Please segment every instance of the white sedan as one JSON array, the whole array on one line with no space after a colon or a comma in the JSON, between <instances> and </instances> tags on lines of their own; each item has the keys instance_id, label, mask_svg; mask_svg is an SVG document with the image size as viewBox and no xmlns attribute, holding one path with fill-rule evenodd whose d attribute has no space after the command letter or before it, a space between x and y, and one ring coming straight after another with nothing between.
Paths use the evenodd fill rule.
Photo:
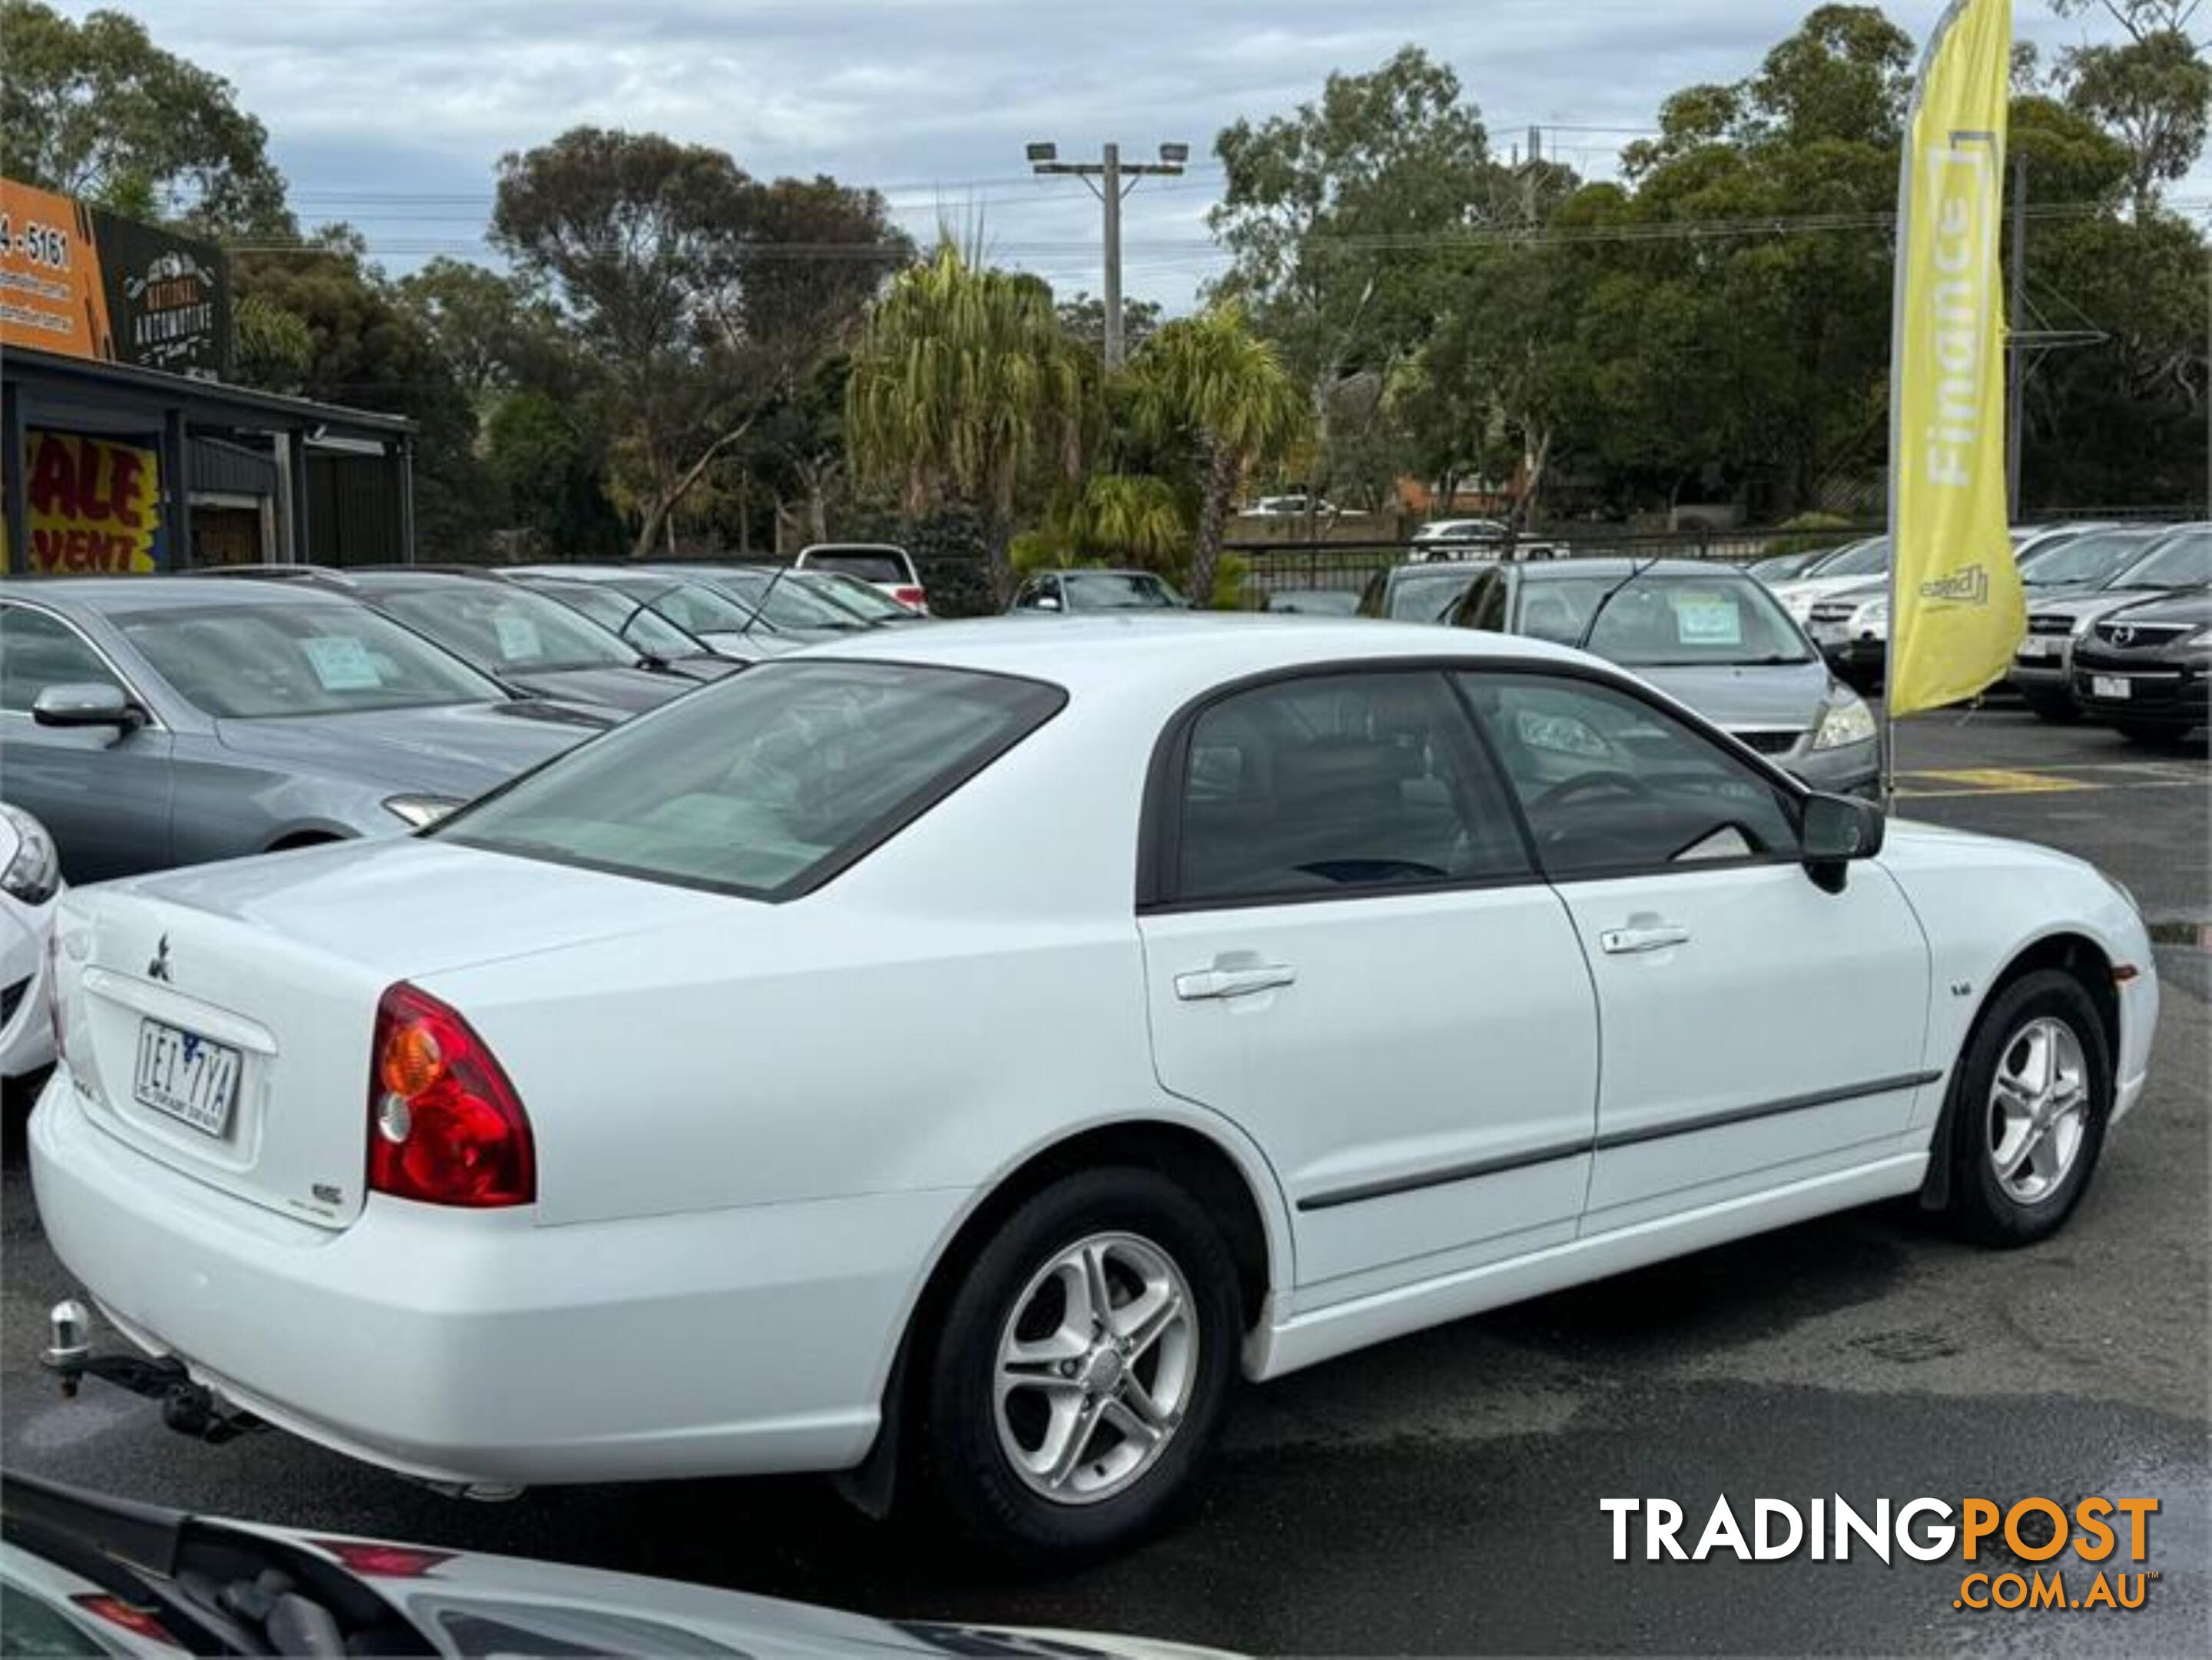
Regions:
<instances>
[{"instance_id":1,"label":"white sedan","mask_svg":"<svg viewBox=\"0 0 2212 1660\"><path fill-rule=\"evenodd\" d=\"M2108 1129L2142 1094L2158 1005L2149 941L2126 894L2087 864L2043 848L1900 824L1865 804L1816 795L1666 696L1593 658L1529 640L1377 623L1184 616L900 631L758 666L623 726L418 835L175 872L72 893L59 920L61 1066L33 1120L33 1176L59 1256L125 1336L189 1373L212 1402L395 1470L465 1489L764 1471L840 1471L871 1504L917 1485L983 1542L1041 1555L1117 1545L1159 1521L1219 1438L1232 1390L1431 1324L1836 1209L1913 1192L1991 1244L2047 1236L2081 1200Z\"/></svg>"}]
</instances>

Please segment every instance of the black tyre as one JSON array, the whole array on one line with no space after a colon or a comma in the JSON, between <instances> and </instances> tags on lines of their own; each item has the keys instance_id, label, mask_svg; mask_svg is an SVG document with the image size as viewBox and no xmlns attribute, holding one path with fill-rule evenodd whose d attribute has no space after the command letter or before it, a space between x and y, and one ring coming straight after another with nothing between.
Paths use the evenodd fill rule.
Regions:
<instances>
[{"instance_id":1,"label":"black tyre","mask_svg":"<svg viewBox=\"0 0 2212 1660\"><path fill-rule=\"evenodd\" d=\"M1085 1556L1127 1546L1158 1528L1174 1512L1219 1438L1237 1372L1243 1321L1237 1271L1227 1246L1203 1208L1183 1188L1152 1170L1113 1168L1066 1177L1024 1202L979 1251L949 1303L921 1378L919 1456L943 1510L973 1541L1000 1556L1029 1560Z\"/></svg>"},{"instance_id":2,"label":"black tyre","mask_svg":"<svg viewBox=\"0 0 2212 1660\"><path fill-rule=\"evenodd\" d=\"M2073 975L2057 969L2027 975L2002 989L1979 1018L1962 1052L1953 1085L1951 1216L1961 1233L1985 1244L2007 1247L2032 1243L2057 1231L2079 1201L2098 1162L2112 1098L2112 1063L2104 1028L2087 992Z\"/></svg>"},{"instance_id":3,"label":"black tyre","mask_svg":"<svg viewBox=\"0 0 2212 1660\"><path fill-rule=\"evenodd\" d=\"M2024 694L2023 699L2030 711L2039 718L2046 721L2064 725L2076 724L2082 718L2081 711L2069 697L2046 694Z\"/></svg>"}]
</instances>

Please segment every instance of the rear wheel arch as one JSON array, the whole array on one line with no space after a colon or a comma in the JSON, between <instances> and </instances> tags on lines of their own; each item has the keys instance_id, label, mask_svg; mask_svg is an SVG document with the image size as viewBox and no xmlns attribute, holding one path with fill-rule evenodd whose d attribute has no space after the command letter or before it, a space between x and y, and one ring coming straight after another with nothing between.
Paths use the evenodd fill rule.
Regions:
<instances>
[{"instance_id":1,"label":"rear wheel arch","mask_svg":"<svg viewBox=\"0 0 2212 1660\"><path fill-rule=\"evenodd\" d=\"M1027 1199L1060 1177L1082 1171L1123 1165L1154 1171L1184 1187L1213 1217L1236 1261L1247 1325L1262 1316L1267 1295L1279 1278L1287 1283L1287 1241L1276 1241L1252 1178L1237 1156L1217 1139L1187 1124L1163 1119L1129 1119L1092 1126L1036 1150L996 1179L941 1247L907 1320L907 1332L926 1331L927 1317L942 1312L944 1303L978 1241L989 1236Z\"/></svg>"},{"instance_id":2,"label":"rear wheel arch","mask_svg":"<svg viewBox=\"0 0 2212 1660\"><path fill-rule=\"evenodd\" d=\"M1033 1152L996 1179L940 1245L906 1316L881 1395L881 1420L876 1441L862 1464L836 1478L845 1497L873 1516L889 1513L902 1459L901 1437L915 1395L913 1382L923 1371L952 1297L978 1250L1027 1200L1063 1177L1086 1170L1128 1167L1153 1171L1185 1189L1217 1224L1236 1266L1246 1331L1267 1317L1270 1292L1290 1280L1288 1219L1279 1203L1271 1208L1256 1176L1219 1140L1190 1126L1165 1119L1129 1119L1090 1127Z\"/></svg>"},{"instance_id":3,"label":"rear wheel arch","mask_svg":"<svg viewBox=\"0 0 2212 1660\"><path fill-rule=\"evenodd\" d=\"M1929 1163L1920 1194L1922 1208L1939 1211L1949 1203L1953 1171L1949 1152L1954 1137L1960 1089L1960 1064L2004 990L2026 976L2047 969L2064 972L2081 984L2096 1011L2109 1061L2118 1070L2121 1038L2119 1000L2112 974L2112 958L2096 941L2079 933L2063 932L2042 937L2019 949L1987 986L1951 1060L1949 1087L1932 1134Z\"/></svg>"}]
</instances>

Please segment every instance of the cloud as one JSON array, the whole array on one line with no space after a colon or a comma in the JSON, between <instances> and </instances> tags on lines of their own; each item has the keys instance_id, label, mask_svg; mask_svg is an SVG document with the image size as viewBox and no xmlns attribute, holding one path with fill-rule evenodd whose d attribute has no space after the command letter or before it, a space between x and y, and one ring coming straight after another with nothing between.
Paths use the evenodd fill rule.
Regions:
<instances>
[{"instance_id":1,"label":"cloud","mask_svg":"<svg viewBox=\"0 0 2212 1660\"><path fill-rule=\"evenodd\" d=\"M434 251L476 252L498 158L581 122L655 131L725 148L756 174L827 173L886 188L908 228L927 237L942 218L981 228L1002 255L1069 287L1097 288L1097 204L1075 180L1029 178L1022 143L1052 137L1072 156L1116 138L1133 154L1169 138L1190 143L1197 165L1186 180L1147 182L1128 202L1129 291L1184 306L1216 262L1202 246L1218 173L1205 164L1216 131L1241 115L1263 118L1316 95L1331 70L1364 70L1412 40L1454 65L1502 149L1541 123L1554 154L1598 174L1677 87L1744 76L1806 9L1766 0L1404 0L1383 8L1338 0L1125 0L1109 9L1060 0L143 0L132 8L161 44L231 79L242 105L263 119L304 218L353 221L389 265L404 269ZM2020 0L2019 31L2051 48L2080 38L2081 29ZM1938 0L1892 8L1916 33L1934 22ZM78 15L95 0L64 0Z\"/></svg>"}]
</instances>

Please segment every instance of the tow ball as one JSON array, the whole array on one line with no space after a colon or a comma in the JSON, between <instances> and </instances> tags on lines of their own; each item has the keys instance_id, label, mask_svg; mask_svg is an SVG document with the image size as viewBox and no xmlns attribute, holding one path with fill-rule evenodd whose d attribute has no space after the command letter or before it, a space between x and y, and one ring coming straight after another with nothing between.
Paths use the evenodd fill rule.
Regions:
<instances>
[{"instance_id":1,"label":"tow ball","mask_svg":"<svg viewBox=\"0 0 2212 1660\"><path fill-rule=\"evenodd\" d=\"M70 1298L56 1304L49 1311L50 1344L41 1353L41 1365L56 1375L64 1397L76 1398L83 1377L91 1377L159 1403L166 1427L210 1444L221 1444L262 1425L250 1414L225 1411L210 1388L192 1380L182 1363L173 1357L94 1352L91 1343L92 1315L82 1303Z\"/></svg>"}]
</instances>

